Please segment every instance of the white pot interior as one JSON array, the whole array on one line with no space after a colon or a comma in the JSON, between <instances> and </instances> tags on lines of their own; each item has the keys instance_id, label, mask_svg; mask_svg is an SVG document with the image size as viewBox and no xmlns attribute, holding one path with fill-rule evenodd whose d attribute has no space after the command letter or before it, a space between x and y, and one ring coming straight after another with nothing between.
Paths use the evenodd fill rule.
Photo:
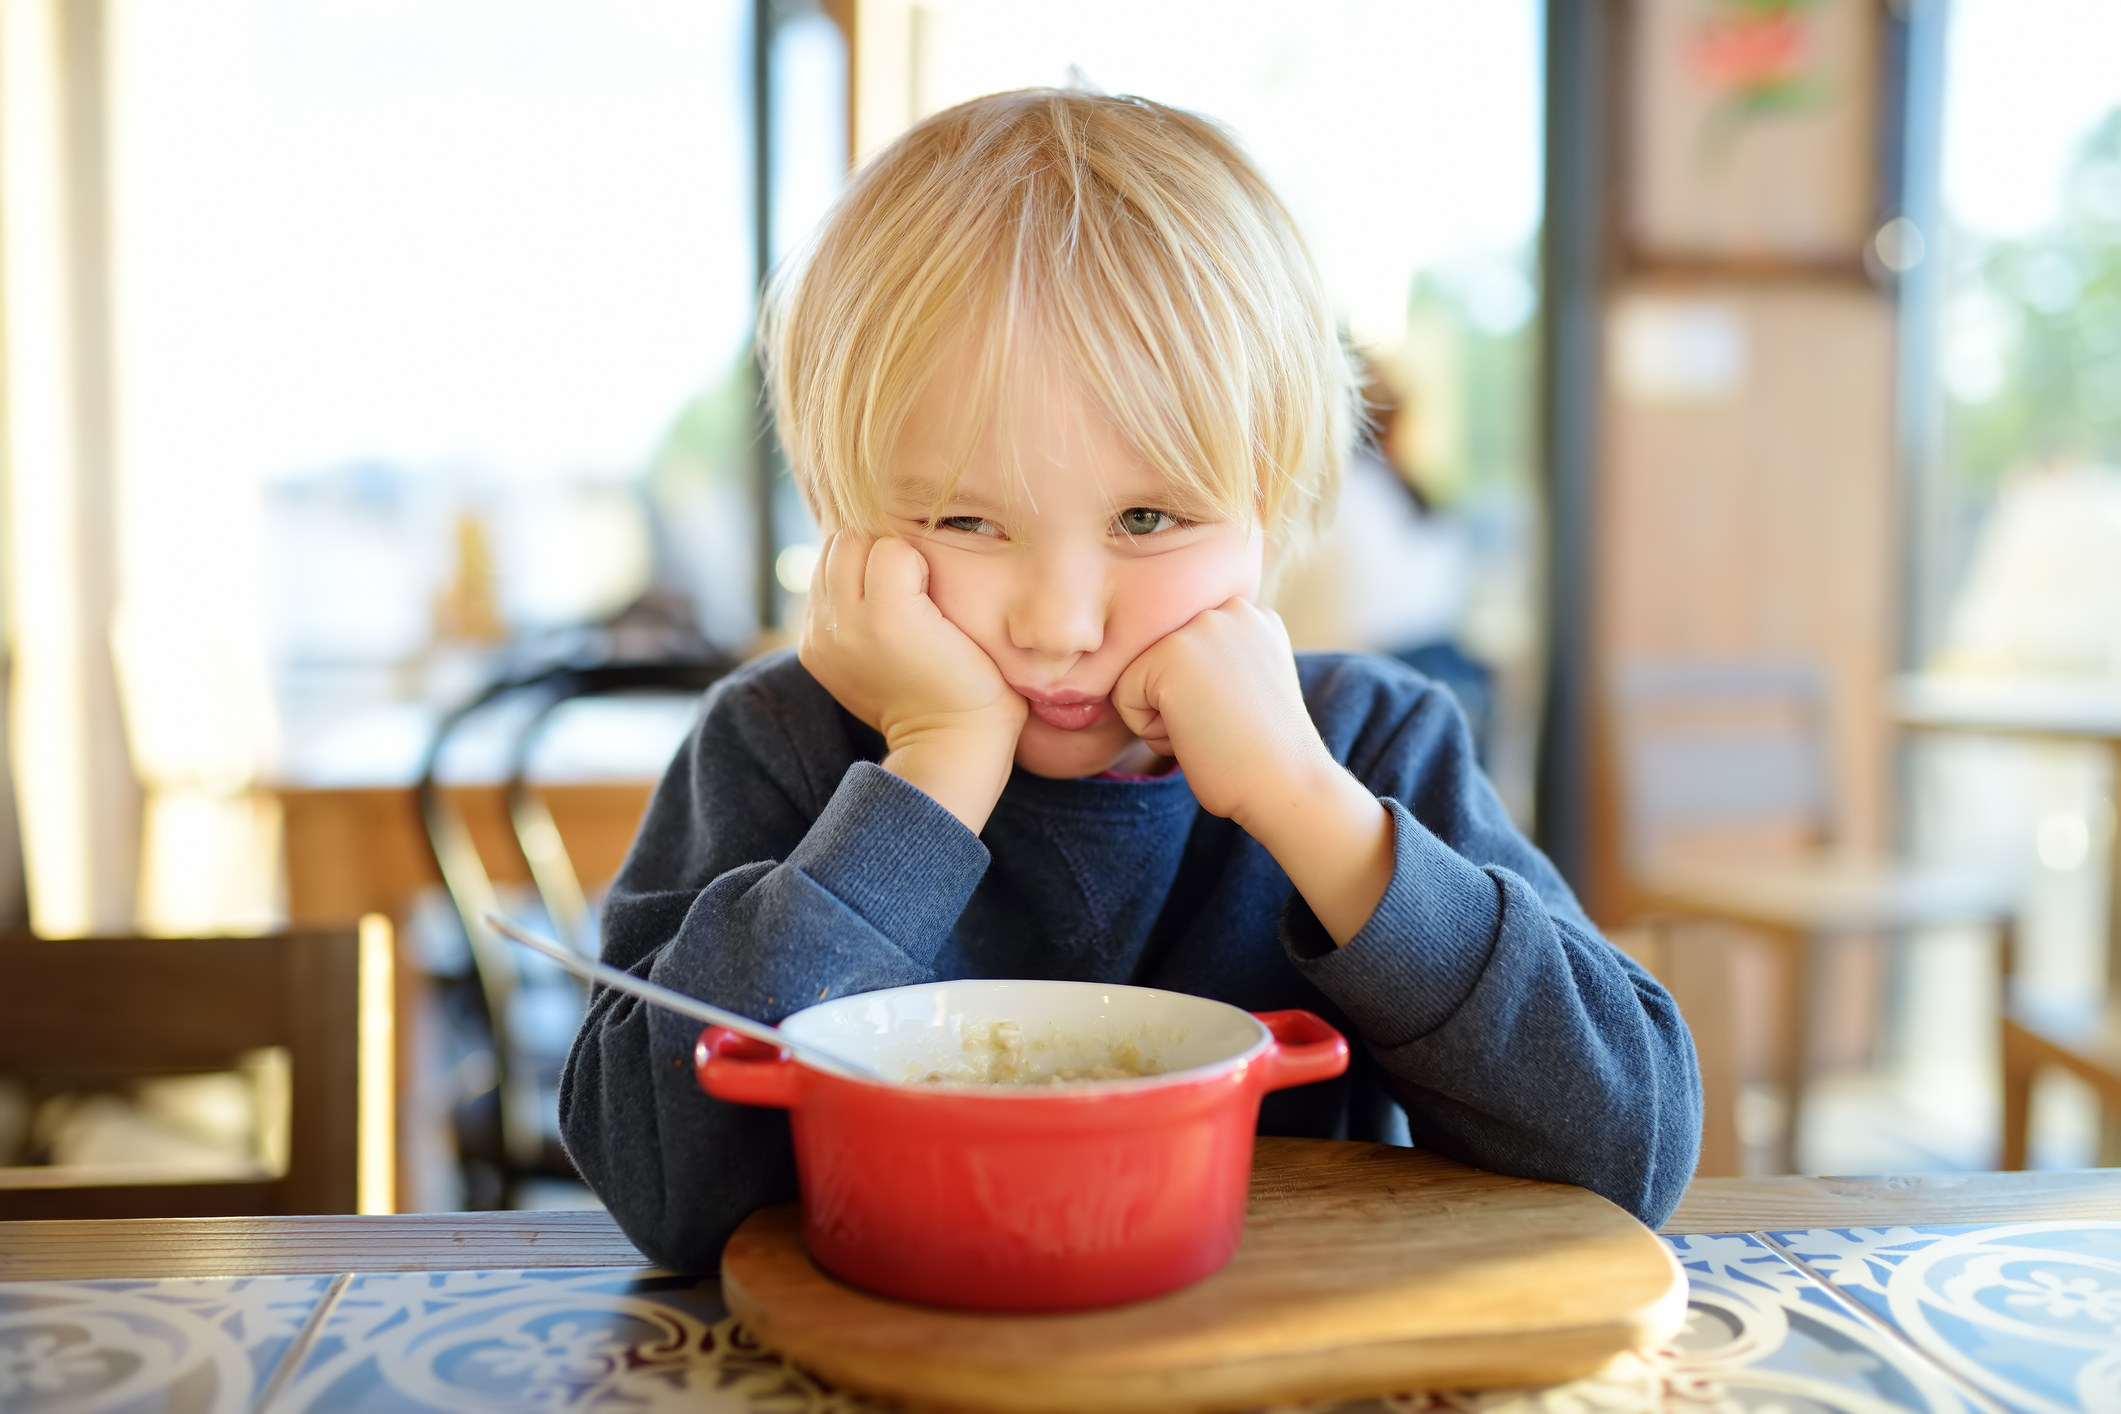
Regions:
<instances>
[{"instance_id":1,"label":"white pot interior","mask_svg":"<svg viewBox=\"0 0 2121 1414\"><path fill-rule=\"evenodd\" d=\"M932 983L853 995L802 1010L779 1023L794 1038L872 1066L890 1080L988 1088L999 1081L1051 1090L1086 1084L1136 1086L1161 1084L1176 1073L1229 1063L1262 1049L1269 1039L1265 1027L1243 1010L1209 999L1154 989L1075 982L1003 980ZM1115 1078L1113 1071L1142 1072L1137 1078Z\"/></svg>"}]
</instances>

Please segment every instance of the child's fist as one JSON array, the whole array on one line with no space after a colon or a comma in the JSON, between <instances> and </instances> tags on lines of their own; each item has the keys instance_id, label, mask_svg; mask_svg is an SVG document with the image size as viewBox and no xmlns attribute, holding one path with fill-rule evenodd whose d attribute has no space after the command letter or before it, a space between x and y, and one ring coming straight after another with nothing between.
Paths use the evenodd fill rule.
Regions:
<instances>
[{"instance_id":1,"label":"child's fist","mask_svg":"<svg viewBox=\"0 0 2121 1414\"><path fill-rule=\"evenodd\" d=\"M1286 795L1292 782L1334 765L1305 707L1289 637L1277 614L1235 597L1202 613L1146 650L1120 676L1111 698L1127 727L1159 753L1176 757L1203 808L1251 827L1248 819Z\"/></svg>"},{"instance_id":2,"label":"child's fist","mask_svg":"<svg viewBox=\"0 0 2121 1414\"><path fill-rule=\"evenodd\" d=\"M841 530L830 538L815 571L798 651L804 666L854 715L879 730L894 749L922 731L978 724L1020 729L1028 708L981 649L944 617L927 594L928 565L920 553L903 539L866 537Z\"/></svg>"},{"instance_id":3,"label":"child's fist","mask_svg":"<svg viewBox=\"0 0 2121 1414\"><path fill-rule=\"evenodd\" d=\"M814 573L798 649L799 660L844 708L885 736L885 767L925 790L977 832L1006 780L1029 705L1005 681L996 665L969 637L944 617L927 593L928 565L917 549L903 540L838 532L830 537Z\"/></svg>"}]
</instances>

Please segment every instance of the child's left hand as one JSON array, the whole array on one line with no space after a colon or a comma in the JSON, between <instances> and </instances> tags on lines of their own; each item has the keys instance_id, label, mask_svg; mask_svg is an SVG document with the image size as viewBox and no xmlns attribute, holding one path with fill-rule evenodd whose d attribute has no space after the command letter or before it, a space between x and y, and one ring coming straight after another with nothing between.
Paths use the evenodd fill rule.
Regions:
<instances>
[{"instance_id":1,"label":"child's left hand","mask_svg":"<svg viewBox=\"0 0 2121 1414\"><path fill-rule=\"evenodd\" d=\"M1244 825L1322 772L1339 772L1307 712L1287 631L1277 615L1238 597L1200 614L1144 651L1119 677L1110 699L1130 731L1161 755L1176 756L1203 808Z\"/></svg>"},{"instance_id":2,"label":"child's left hand","mask_svg":"<svg viewBox=\"0 0 2121 1414\"><path fill-rule=\"evenodd\" d=\"M1305 704L1290 641L1278 616L1238 597L1203 612L1147 649L1120 675L1110 698L1128 729L1157 752L1176 758L1203 809L1235 821L1273 854L1336 943L1346 943L1368 920L1392 877L1392 820L1376 797L1337 762L1320 737Z\"/></svg>"}]
</instances>

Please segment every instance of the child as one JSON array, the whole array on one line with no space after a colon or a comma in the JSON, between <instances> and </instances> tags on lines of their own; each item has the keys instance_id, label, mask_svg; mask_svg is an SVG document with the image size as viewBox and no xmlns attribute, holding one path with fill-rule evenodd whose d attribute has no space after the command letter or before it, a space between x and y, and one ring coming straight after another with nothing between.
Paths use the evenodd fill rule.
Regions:
<instances>
[{"instance_id":1,"label":"child","mask_svg":"<svg viewBox=\"0 0 2121 1414\"><path fill-rule=\"evenodd\" d=\"M1294 656L1275 616L1256 605L1269 569L1329 506L1351 420L1351 378L1315 273L1287 214L1228 137L1202 119L1137 99L1033 90L979 99L926 120L860 172L800 264L771 292L763 332L780 429L798 480L830 539L813 583L798 653L763 657L719 684L654 799L604 912L606 961L771 1022L827 997L949 977L1039 977L1135 983L1210 996L1250 1010L1310 1007L1348 1032L1356 1058L1344 1078L1268 1097L1261 1132L1379 1139L1403 1106L1414 1142L1489 1169L1586 1185L1654 1224L1675 1206L1696 1160L1700 1096L1691 1042L1667 994L1598 935L1553 869L1514 829L1474 763L1464 722L1447 695L1407 668L1367 656ZM692 1078L696 1025L607 991L594 997L562 1082L562 1132L580 1169L645 1255L675 1269L706 1270L745 1214L797 1193L785 1112L714 1102Z\"/></svg>"}]
</instances>

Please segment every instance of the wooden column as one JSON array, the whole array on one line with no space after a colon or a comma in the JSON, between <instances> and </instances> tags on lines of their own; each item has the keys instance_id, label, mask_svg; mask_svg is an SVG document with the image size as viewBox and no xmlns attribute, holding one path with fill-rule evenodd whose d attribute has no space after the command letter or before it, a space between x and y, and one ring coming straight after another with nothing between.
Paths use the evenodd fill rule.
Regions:
<instances>
[{"instance_id":1,"label":"wooden column","mask_svg":"<svg viewBox=\"0 0 2121 1414\"><path fill-rule=\"evenodd\" d=\"M1587 690L1603 705L1614 669L1633 660L1772 659L1815 663L1830 686L1834 773L1847 841L1862 850L1883 848L1889 767L1884 687L1898 656L1897 276L1879 252L1895 253L1879 231L1897 214L1900 32L1882 0L1829 0L1783 7L1688 0L1625 0L1608 39L1614 126L1603 295L1596 511L1588 528L1593 579ZM1616 773L1604 762L1592 774L1590 905L1603 918L1629 910ZM1612 734L1594 732L1602 754Z\"/></svg>"},{"instance_id":2,"label":"wooden column","mask_svg":"<svg viewBox=\"0 0 2121 1414\"><path fill-rule=\"evenodd\" d=\"M0 0L0 348L8 506L6 554L13 651L9 728L33 925L48 936L131 930L138 879L140 796L123 729L109 635L117 581L108 100L105 0Z\"/></svg>"},{"instance_id":3,"label":"wooden column","mask_svg":"<svg viewBox=\"0 0 2121 1414\"><path fill-rule=\"evenodd\" d=\"M1548 0L1546 7L1546 162L1542 232L1541 462L1548 551L1545 608L1548 638L1536 808L1537 841L1579 894L1591 888L1596 705L1593 615L1598 448L1608 215L1613 65L1608 52L1617 28L1618 5L1610 0Z\"/></svg>"}]
</instances>

